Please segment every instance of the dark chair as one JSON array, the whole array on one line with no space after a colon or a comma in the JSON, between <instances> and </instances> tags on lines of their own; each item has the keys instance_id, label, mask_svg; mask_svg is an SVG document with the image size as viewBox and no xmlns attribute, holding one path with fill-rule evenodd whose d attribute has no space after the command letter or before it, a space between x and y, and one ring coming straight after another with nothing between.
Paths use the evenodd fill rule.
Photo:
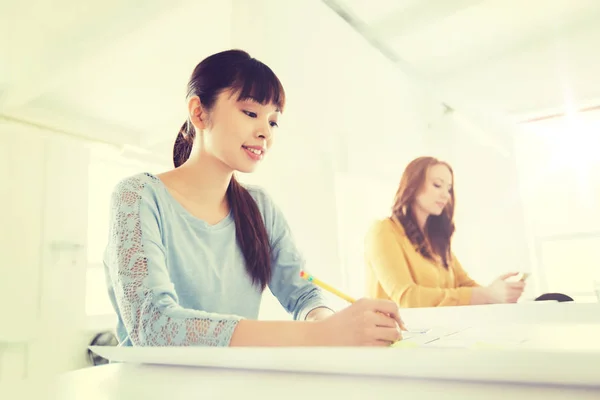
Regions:
<instances>
[{"instance_id":1,"label":"dark chair","mask_svg":"<svg viewBox=\"0 0 600 400\"><path fill-rule=\"evenodd\" d=\"M88 345L93 346L118 346L118 340L115 334L109 331L97 333ZM88 359L91 365L95 366L99 365L108 364L110 361L94 353L89 349L87 350Z\"/></svg>"},{"instance_id":2,"label":"dark chair","mask_svg":"<svg viewBox=\"0 0 600 400\"><path fill-rule=\"evenodd\" d=\"M546 293L544 294L539 296L534 300L537 301L552 301L565 302L574 301L574 299L567 295L560 293Z\"/></svg>"}]
</instances>

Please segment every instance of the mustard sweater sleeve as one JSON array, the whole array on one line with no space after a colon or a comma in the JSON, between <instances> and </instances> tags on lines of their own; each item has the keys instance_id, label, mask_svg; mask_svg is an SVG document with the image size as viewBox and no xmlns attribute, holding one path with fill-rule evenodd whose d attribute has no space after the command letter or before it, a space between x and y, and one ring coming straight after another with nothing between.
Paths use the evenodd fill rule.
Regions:
<instances>
[{"instance_id":1,"label":"mustard sweater sleeve","mask_svg":"<svg viewBox=\"0 0 600 400\"><path fill-rule=\"evenodd\" d=\"M452 254L453 260L453 266L457 284L457 287L480 287L481 285L472 279L466 272L462 267L462 266L456 257Z\"/></svg>"},{"instance_id":2,"label":"mustard sweater sleeve","mask_svg":"<svg viewBox=\"0 0 600 400\"><path fill-rule=\"evenodd\" d=\"M421 286L416 284L412 277L411 266L407 263L404 251L398 242L392 227L389 223L377 223L368 233L365 243L366 258L383 289L391 300L395 302L401 307L407 308L464 305L470 304L473 289L468 287L450 288L442 288Z\"/></svg>"}]
</instances>

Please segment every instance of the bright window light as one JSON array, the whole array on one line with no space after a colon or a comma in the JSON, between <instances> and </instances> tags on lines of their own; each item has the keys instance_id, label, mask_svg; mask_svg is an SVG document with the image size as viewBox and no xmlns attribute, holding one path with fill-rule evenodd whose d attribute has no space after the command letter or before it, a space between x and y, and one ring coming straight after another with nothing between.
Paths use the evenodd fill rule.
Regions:
<instances>
[{"instance_id":1,"label":"bright window light","mask_svg":"<svg viewBox=\"0 0 600 400\"><path fill-rule=\"evenodd\" d=\"M551 118L523 125L523 132L516 137L516 148L519 158L519 172L524 200L533 229L534 240L538 245L537 253L539 269L543 275L543 290L563 292L567 295L593 298L592 281L598 278L592 265L598 258L597 250L600 236L600 210L597 205L600 201L600 158L596 155L600 144L600 110L579 113L569 112L565 117Z\"/></svg>"}]
</instances>

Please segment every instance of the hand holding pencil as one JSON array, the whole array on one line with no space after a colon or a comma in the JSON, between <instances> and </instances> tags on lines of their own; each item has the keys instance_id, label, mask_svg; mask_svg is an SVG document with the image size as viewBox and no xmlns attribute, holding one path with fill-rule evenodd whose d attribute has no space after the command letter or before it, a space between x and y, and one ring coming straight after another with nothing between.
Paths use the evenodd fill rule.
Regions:
<instances>
[{"instance_id":1,"label":"hand holding pencil","mask_svg":"<svg viewBox=\"0 0 600 400\"><path fill-rule=\"evenodd\" d=\"M356 300L305 272L301 272L301 277L349 302L351 306L346 308L326 319L318 322L322 327L321 333L331 345L352 346L362 345L383 346L389 346L402 338L401 330L407 330L399 314L398 306L394 302L386 300L369 299L365 298Z\"/></svg>"}]
</instances>

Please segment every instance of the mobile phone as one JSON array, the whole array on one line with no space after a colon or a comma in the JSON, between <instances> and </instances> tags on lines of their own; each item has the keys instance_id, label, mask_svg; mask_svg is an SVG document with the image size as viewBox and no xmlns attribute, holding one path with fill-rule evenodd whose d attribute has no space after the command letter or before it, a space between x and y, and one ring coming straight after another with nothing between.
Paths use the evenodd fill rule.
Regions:
<instances>
[{"instance_id":1,"label":"mobile phone","mask_svg":"<svg viewBox=\"0 0 600 400\"><path fill-rule=\"evenodd\" d=\"M521 276L520 281L526 281L531 274L526 272L523 272Z\"/></svg>"}]
</instances>

